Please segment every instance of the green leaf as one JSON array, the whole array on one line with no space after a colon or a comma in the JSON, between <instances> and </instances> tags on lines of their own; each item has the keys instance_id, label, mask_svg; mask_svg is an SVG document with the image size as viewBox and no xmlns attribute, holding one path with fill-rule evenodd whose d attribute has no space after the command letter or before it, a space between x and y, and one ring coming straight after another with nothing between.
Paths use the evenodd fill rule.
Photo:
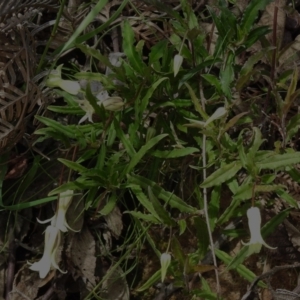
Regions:
<instances>
[{"instance_id":1,"label":"green leaf","mask_svg":"<svg viewBox=\"0 0 300 300\"><path fill-rule=\"evenodd\" d=\"M244 44L240 49L236 51L236 55L238 55L243 52L250 47L257 41L262 37L271 32L273 32L272 31L269 26L261 26L256 28L255 28L250 31L244 42ZM267 47L266 48L267 50Z\"/></svg>"},{"instance_id":2,"label":"green leaf","mask_svg":"<svg viewBox=\"0 0 300 300\"><path fill-rule=\"evenodd\" d=\"M159 202L158 200L153 193L151 188L149 185L148 190L148 194L149 198L151 201L156 212L159 217L159 219L163 221L164 223L165 224L169 226L176 226L177 224L169 215L169 214L165 209Z\"/></svg>"},{"instance_id":3,"label":"green leaf","mask_svg":"<svg viewBox=\"0 0 300 300\"><path fill-rule=\"evenodd\" d=\"M140 186L139 186L135 184L130 184L126 186L129 187L134 194L142 205L144 206L153 217L157 219L156 221L157 221L161 222L160 218L156 212L156 211L153 206L153 205L148 198L143 192L143 191Z\"/></svg>"},{"instance_id":4,"label":"green leaf","mask_svg":"<svg viewBox=\"0 0 300 300\"><path fill-rule=\"evenodd\" d=\"M224 127L223 132L225 132L235 125L239 120L241 118L245 115L249 113L248 112L244 112L236 115L226 123Z\"/></svg>"},{"instance_id":5,"label":"green leaf","mask_svg":"<svg viewBox=\"0 0 300 300\"><path fill-rule=\"evenodd\" d=\"M160 58L162 58L167 50L168 42L167 40L162 40L155 44L151 49L151 51L149 55L149 65L151 65L156 62L159 61Z\"/></svg>"},{"instance_id":6,"label":"green leaf","mask_svg":"<svg viewBox=\"0 0 300 300\"><path fill-rule=\"evenodd\" d=\"M156 150L150 153L154 156L156 157L168 159L171 158L176 158L186 156L196 152L199 152L199 149L192 147L185 147L187 148L178 149L174 149L169 151L167 150L161 151L163 150Z\"/></svg>"},{"instance_id":7,"label":"green leaf","mask_svg":"<svg viewBox=\"0 0 300 300\"><path fill-rule=\"evenodd\" d=\"M293 208L289 208L282 211L277 214L262 227L261 230L262 237L265 238L271 234L272 233L273 233L277 226L280 225L289 214L292 209L293 211ZM272 244L271 246L273 246ZM275 244L274 246L276 246Z\"/></svg>"},{"instance_id":8,"label":"green leaf","mask_svg":"<svg viewBox=\"0 0 300 300\"><path fill-rule=\"evenodd\" d=\"M200 114L202 118L206 121L209 117L204 110L201 105L200 100L196 97L195 93L192 88L188 83L185 83L185 85L188 89L191 99L195 107L196 111Z\"/></svg>"},{"instance_id":9,"label":"green leaf","mask_svg":"<svg viewBox=\"0 0 300 300\"><path fill-rule=\"evenodd\" d=\"M125 135L121 128L119 123L118 120L114 119L114 125L116 132L117 137L120 139L126 150L129 156L132 158L136 155L136 152L133 146L130 141Z\"/></svg>"},{"instance_id":10,"label":"green leaf","mask_svg":"<svg viewBox=\"0 0 300 300\"><path fill-rule=\"evenodd\" d=\"M271 156L267 159L256 162L257 167L261 169L274 169L284 167L291 165L296 164L300 162L300 152L296 152L294 153L276 154Z\"/></svg>"},{"instance_id":11,"label":"green leaf","mask_svg":"<svg viewBox=\"0 0 300 300\"><path fill-rule=\"evenodd\" d=\"M82 115L84 114L82 110L79 106L75 107L59 106L48 106L47 109L54 112L65 114L78 115Z\"/></svg>"},{"instance_id":12,"label":"green leaf","mask_svg":"<svg viewBox=\"0 0 300 300\"><path fill-rule=\"evenodd\" d=\"M298 68L294 68L294 73L293 71L292 79L289 86L285 99L283 105L283 113L285 116L288 112L295 99L295 97L292 97L296 90L298 81Z\"/></svg>"},{"instance_id":13,"label":"green leaf","mask_svg":"<svg viewBox=\"0 0 300 300\"><path fill-rule=\"evenodd\" d=\"M223 223L228 221L232 216L240 205L241 201L249 199L253 198L252 197L253 187L253 183L244 182L243 184L236 189L236 192L233 197L232 200L218 220L217 223L219 225L223 224Z\"/></svg>"},{"instance_id":14,"label":"green leaf","mask_svg":"<svg viewBox=\"0 0 300 300\"><path fill-rule=\"evenodd\" d=\"M223 92L226 97L230 99L231 97L231 85L234 79L234 70L233 68L235 55L231 51L228 55L227 60L226 58L225 66L220 72L220 77L221 87Z\"/></svg>"},{"instance_id":15,"label":"green leaf","mask_svg":"<svg viewBox=\"0 0 300 300\"><path fill-rule=\"evenodd\" d=\"M146 94L142 99L139 106L139 110L140 114L139 118L141 118L142 115L145 111L148 105L149 101L149 100L152 96L154 92L157 88L164 80L169 79L166 77L162 77L164 78L161 78L152 84L150 88L148 89Z\"/></svg>"},{"instance_id":16,"label":"green leaf","mask_svg":"<svg viewBox=\"0 0 300 300\"><path fill-rule=\"evenodd\" d=\"M49 196L56 195L60 193L64 192L68 190L81 190L82 187L76 182L68 182L64 184L63 184L49 192L48 195Z\"/></svg>"},{"instance_id":17,"label":"green leaf","mask_svg":"<svg viewBox=\"0 0 300 300\"><path fill-rule=\"evenodd\" d=\"M52 201L57 200L57 196L51 196L53 197L48 197L36 200L25 202L20 203L8 206L0 204L0 206L6 210L17 211L24 209L41 205Z\"/></svg>"},{"instance_id":18,"label":"green leaf","mask_svg":"<svg viewBox=\"0 0 300 300\"><path fill-rule=\"evenodd\" d=\"M167 136L169 135L167 134L162 134L157 136L156 136L148 141L145 145L141 147L141 148L131 159L130 163L124 171L123 174L127 174L131 172L135 166L139 163L145 154L161 140Z\"/></svg>"},{"instance_id":19,"label":"green leaf","mask_svg":"<svg viewBox=\"0 0 300 300\"><path fill-rule=\"evenodd\" d=\"M255 192L260 192L267 193L277 191L280 189L281 189L285 186L281 185L256 185L255 188Z\"/></svg>"},{"instance_id":20,"label":"green leaf","mask_svg":"<svg viewBox=\"0 0 300 300\"><path fill-rule=\"evenodd\" d=\"M78 163L61 158L56 159L65 165L69 168L80 173L85 171L88 169L84 167Z\"/></svg>"},{"instance_id":21,"label":"green leaf","mask_svg":"<svg viewBox=\"0 0 300 300\"><path fill-rule=\"evenodd\" d=\"M232 162L232 163L221 166L220 168L208 177L204 181L200 186L202 188L206 188L219 185L224 182L230 179L240 170L242 166L240 162Z\"/></svg>"},{"instance_id":22,"label":"green leaf","mask_svg":"<svg viewBox=\"0 0 300 300\"><path fill-rule=\"evenodd\" d=\"M295 208L298 209L298 202L289 194L285 191L281 189L276 191L276 194L290 205Z\"/></svg>"},{"instance_id":23,"label":"green leaf","mask_svg":"<svg viewBox=\"0 0 300 300\"><path fill-rule=\"evenodd\" d=\"M141 57L139 53L136 50L134 46L135 41L134 38L134 32L131 27L128 20L125 20L124 23L122 30L123 44L123 50L125 53L133 69L142 75L146 66L143 62Z\"/></svg>"},{"instance_id":24,"label":"green leaf","mask_svg":"<svg viewBox=\"0 0 300 300\"><path fill-rule=\"evenodd\" d=\"M87 72L80 72L75 74L74 73L74 77L79 80L84 79L90 81L98 81L102 83L106 88L110 87L114 87L113 82L107 75L99 73ZM115 68L114 67L110 62L107 57L103 56L96 49L92 48L86 48L90 51L86 51L87 53L91 55L90 52L95 55L96 54L92 52L96 52L101 58L101 62L103 62L104 60L105 65L111 69ZM81 51L83 48L81 47L87 47L84 45L77 46L79 47Z\"/></svg>"},{"instance_id":25,"label":"green leaf","mask_svg":"<svg viewBox=\"0 0 300 300\"><path fill-rule=\"evenodd\" d=\"M249 246L244 246L236 255L230 262L227 266L226 270L236 269L239 265L243 263L244 261L248 256Z\"/></svg>"},{"instance_id":26,"label":"green leaf","mask_svg":"<svg viewBox=\"0 0 300 300\"><path fill-rule=\"evenodd\" d=\"M159 270L153 274L142 286L135 290L135 292L139 293L140 292L146 291L147 290L151 287L153 286L160 280L161 276L161 270Z\"/></svg>"},{"instance_id":27,"label":"green leaf","mask_svg":"<svg viewBox=\"0 0 300 300\"><path fill-rule=\"evenodd\" d=\"M109 198L107 202L104 207L100 210L100 215L105 216L106 216L110 213L112 212L116 205L117 201L117 197L115 193L112 193Z\"/></svg>"},{"instance_id":28,"label":"green leaf","mask_svg":"<svg viewBox=\"0 0 300 300\"><path fill-rule=\"evenodd\" d=\"M216 88L216 90L220 96L222 93L222 89L220 81L215 75L209 74L202 74L201 77L203 77L207 82L208 80L208 83Z\"/></svg>"},{"instance_id":29,"label":"green leaf","mask_svg":"<svg viewBox=\"0 0 300 300\"><path fill-rule=\"evenodd\" d=\"M191 70L186 73L182 78L180 81L179 86L179 88L184 84L190 79L194 77L194 76L199 74L203 69L211 67L216 63L219 63L223 61L221 60L217 58L218 59L210 59L205 61L201 63L197 66Z\"/></svg>"},{"instance_id":30,"label":"green leaf","mask_svg":"<svg viewBox=\"0 0 300 300\"><path fill-rule=\"evenodd\" d=\"M175 235L172 238L171 243L172 247L172 251L174 258L178 261L181 268L184 269L186 258L186 256L183 251L182 247L179 242Z\"/></svg>"},{"instance_id":31,"label":"green leaf","mask_svg":"<svg viewBox=\"0 0 300 300\"><path fill-rule=\"evenodd\" d=\"M236 267L236 271L244 278L250 282L252 282L257 276L251 271L243 265L239 265ZM215 253L217 257L221 260L227 265L229 265L232 260L232 257L225 252L222 251L218 249L215 249ZM266 288L268 286L261 281L257 284L261 287Z\"/></svg>"},{"instance_id":32,"label":"green leaf","mask_svg":"<svg viewBox=\"0 0 300 300\"><path fill-rule=\"evenodd\" d=\"M240 27L243 33L243 35L245 35L249 32L253 25L258 15L259 10L264 10L265 8L272 0L251 0L245 11L241 22Z\"/></svg>"},{"instance_id":33,"label":"green leaf","mask_svg":"<svg viewBox=\"0 0 300 300\"><path fill-rule=\"evenodd\" d=\"M75 138L75 131L68 126L63 125L58 122L48 118L41 116L35 116L35 118L45 125L50 127L56 131L57 131L65 136L69 137L70 138Z\"/></svg>"},{"instance_id":34,"label":"green leaf","mask_svg":"<svg viewBox=\"0 0 300 300\"><path fill-rule=\"evenodd\" d=\"M162 222L160 221L155 217L151 214L145 214L139 211L126 211L122 212L125 214L126 213L130 214L134 217L141 220L155 224L162 224Z\"/></svg>"},{"instance_id":35,"label":"green leaf","mask_svg":"<svg viewBox=\"0 0 300 300\"><path fill-rule=\"evenodd\" d=\"M57 56L58 57L65 51L71 47L74 43L76 39L87 27L90 23L94 21L95 18L98 14L104 7L107 4L108 0L99 0L95 6L93 7L89 13L83 20L76 29L72 35L69 39L64 45Z\"/></svg>"},{"instance_id":36,"label":"green leaf","mask_svg":"<svg viewBox=\"0 0 300 300\"><path fill-rule=\"evenodd\" d=\"M215 186L211 193L211 196L210 201L208 205L208 212L210 223L210 227L212 232L213 232L218 215L220 206L221 187L222 186Z\"/></svg>"},{"instance_id":37,"label":"green leaf","mask_svg":"<svg viewBox=\"0 0 300 300\"><path fill-rule=\"evenodd\" d=\"M172 207L179 209L181 212L194 213L196 209L190 206L185 202L181 199L172 193L164 190L164 189L154 182L141 176L135 175L128 175L128 179L129 183L131 183L136 184L140 186L144 189L148 189L148 186L150 186L155 196L169 204Z\"/></svg>"},{"instance_id":38,"label":"green leaf","mask_svg":"<svg viewBox=\"0 0 300 300\"><path fill-rule=\"evenodd\" d=\"M290 119L286 127L287 136L286 140L287 142L291 140L296 133L298 132L300 125L300 114L296 114Z\"/></svg>"},{"instance_id":39,"label":"green leaf","mask_svg":"<svg viewBox=\"0 0 300 300\"><path fill-rule=\"evenodd\" d=\"M209 237L206 223L202 218L198 217L194 217L193 219L196 231L197 241L198 247L198 251L200 258L199 257L200 260L204 257L207 252L207 251L209 244Z\"/></svg>"}]
</instances>

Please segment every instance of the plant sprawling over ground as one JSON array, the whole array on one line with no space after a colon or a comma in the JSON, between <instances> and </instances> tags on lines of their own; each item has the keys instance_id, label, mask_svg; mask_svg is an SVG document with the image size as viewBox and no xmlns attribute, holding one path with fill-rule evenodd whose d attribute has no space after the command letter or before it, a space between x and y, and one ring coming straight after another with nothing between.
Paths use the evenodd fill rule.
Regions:
<instances>
[{"instance_id":1,"label":"plant sprawling over ground","mask_svg":"<svg viewBox=\"0 0 300 300\"><path fill-rule=\"evenodd\" d=\"M38 48L40 60L36 67L36 82L52 101L43 113L35 116L39 128L27 133L31 140L26 156L31 166L14 181L6 174L8 154L1 156L2 196L1 200L3 225L1 259L7 262L9 280L4 292L15 299L23 295L32 299L71 299L166 299L208 299L252 299L257 293L266 297L297 293L292 291L298 284L292 270L289 281L270 283L276 272L287 269L290 261L298 257L299 239L298 221L300 164L298 99L299 43L297 21L300 17L296 3L265 0L239 1L154 1L71 1L63 1L57 9L57 18L44 27L52 31L47 42ZM13 242L18 263L11 270L10 246ZM262 265L268 266L271 271L263 276L256 278L266 271ZM271 269L281 263L281 269ZM16 152L24 148L17 145Z\"/></svg>"}]
</instances>

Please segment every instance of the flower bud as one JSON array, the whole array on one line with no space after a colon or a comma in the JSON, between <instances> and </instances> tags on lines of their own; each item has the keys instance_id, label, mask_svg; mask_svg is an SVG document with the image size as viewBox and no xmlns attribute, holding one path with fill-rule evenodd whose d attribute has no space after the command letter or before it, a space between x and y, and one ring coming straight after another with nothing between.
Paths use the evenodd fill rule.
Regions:
<instances>
[{"instance_id":1,"label":"flower bud","mask_svg":"<svg viewBox=\"0 0 300 300\"><path fill-rule=\"evenodd\" d=\"M177 75L179 71L183 61L183 57L179 54L177 54L174 56L174 60L173 67L174 77L176 77L176 75Z\"/></svg>"},{"instance_id":2,"label":"flower bud","mask_svg":"<svg viewBox=\"0 0 300 300\"><path fill-rule=\"evenodd\" d=\"M164 282L166 276L167 270L171 262L171 255L167 253L162 253L161 256L160 260L161 266L161 281Z\"/></svg>"},{"instance_id":3,"label":"flower bud","mask_svg":"<svg viewBox=\"0 0 300 300\"><path fill-rule=\"evenodd\" d=\"M113 111L117 111L121 110L124 105L124 103L121 97L116 96L110 97L109 97L106 99L97 103L102 104L106 110Z\"/></svg>"}]
</instances>

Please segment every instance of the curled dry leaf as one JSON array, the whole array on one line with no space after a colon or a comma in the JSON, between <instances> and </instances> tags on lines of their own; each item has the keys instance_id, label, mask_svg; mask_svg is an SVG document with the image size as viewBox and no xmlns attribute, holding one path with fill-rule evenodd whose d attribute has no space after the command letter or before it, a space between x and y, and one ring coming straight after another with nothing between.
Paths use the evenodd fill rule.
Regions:
<instances>
[{"instance_id":1,"label":"curled dry leaf","mask_svg":"<svg viewBox=\"0 0 300 300\"><path fill-rule=\"evenodd\" d=\"M39 274L37 272L33 272L29 269L27 265L25 264L18 272L15 277L13 284L13 288L11 293L10 294L10 300L15 300L34 299L36 298L40 287L43 280L39 278Z\"/></svg>"},{"instance_id":2,"label":"curled dry leaf","mask_svg":"<svg viewBox=\"0 0 300 300\"><path fill-rule=\"evenodd\" d=\"M116 205L114 208L108 215L104 216L106 222L108 227L110 230L113 236L117 239L120 237L123 227L122 216L120 210Z\"/></svg>"},{"instance_id":3,"label":"curled dry leaf","mask_svg":"<svg viewBox=\"0 0 300 300\"><path fill-rule=\"evenodd\" d=\"M276 21L277 29L276 27L277 33L277 45L281 45L281 44L283 37L285 26L286 13L285 12L283 8L286 4L287 0L276 0L278 1L273 1L269 4L267 5L261 18L258 24L260 26L269 26L271 29L273 26L274 18L278 17L277 18ZM271 39L273 39L272 32L271 32L265 36L273 46L274 41ZM277 8L277 15L276 17L275 10L276 6Z\"/></svg>"},{"instance_id":4,"label":"curled dry leaf","mask_svg":"<svg viewBox=\"0 0 300 300\"><path fill-rule=\"evenodd\" d=\"M106 278L103 283L102 287L103 291L101 295L102 298L108 300L128 300L130 296L129 289L124 272L123 271L120 267L111 266L107 271Z\"/></svg>"},{"instance_id":5,"label":"curled dry leaf","mask_svg":"<svg viewBox=\"0 0 300 300\"><path fill-rule=\"evenodd\" d=\"M96 244L94 238L87 227L85 225L80 232L73 234L70 240L66 254L72 265L69 268L75 281L80 276L86 283L86 288L90 290L95 286L96 282L95 276L94 274L96 265L95 246Z\"/></svg>"}]
</instances>

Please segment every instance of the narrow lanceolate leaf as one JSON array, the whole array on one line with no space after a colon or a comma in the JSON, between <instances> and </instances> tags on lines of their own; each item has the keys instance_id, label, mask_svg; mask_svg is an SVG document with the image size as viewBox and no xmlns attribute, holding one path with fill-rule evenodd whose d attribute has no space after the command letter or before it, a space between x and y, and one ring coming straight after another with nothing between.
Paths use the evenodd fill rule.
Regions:
<instances>
[{"instance_id":1,"label":"narrow lanceolate leaf","mask_svg":"<svg viewBox=\"0 0 300 300\"><path fill-rule=\"evenodd\" d=\"M250 282L252 282L256 277L256 275L246 267L245 266L240 264L236 267L236 271L243 277ZM218 249L215 249L215 252L216 256L226 264L228 265L231 263L232 259L232 257L225 252L222 251ZM267 287L264 283L260 281L258 284L261 287L267 288L265 287Z\"/></svg>"},{"instance_id":2,"label":"narrow lanceolate leaf","mask_svg":"<svg viewBox=\"0 0 300 300\"><path fill-rule=\"evenodd\" d=\"M264 160L260 161L256 163L256 166L261 169L272 169L289 166L290 165L296 164L300 162L300 155L299 151L294 153L286 153L281 155L279 154L274 155Z\"/></svg>"},{"instance_id":3,"label":"narrow lanceolate leaf","mask_svg":"<svg viewBox=\"0 0 300 300\"><path fill-rule=\"evenodd\" d=\"M105 0L101 0L97 2L97 3L89 13L83 20L77 28L69 39L65 44L59 54L61 54L66 50L70 48L75 41L77 37L81 34L94 19L107 3L109 1ZM59 57L59 56L60 55L56 56Z\"/></svg>"},{"instance_id":4,"label":"narrow lanceolate leaf","mask_svg":"<svg viewBox=\"0 0 300 300\"><path fill-rule=\"evenodd\" d=\"M298 68L295 68L293 73L291 82L289 87L284 101L283 112L285 114L287 114L292 104L295 99L291 96L295 93L297 85L298 79Z\"/></svg>"},{"instance_id":5,"label":"narrow lanceolate leaf","mask_svg":"<svg viewBox=\"0 0 300 300\"><path fill-rule=\"evenodd\" d=\"M132 191L135 195L139 201L148 211L151 215L161 222L161 221L153 206L153 205L149 199L144 193L140 186L133 184L132 184L128 186Z\"/></svg>"},{"instance_id":6,"label":"narrow lanceolate leaf","mask_svg":"<svg viewBox=\"0 0 300 300\"><path fill-rule=\"evenodd\" d=\"M139 73L142 74L143 70L145 66L140 55L136 50L134 46L135 41L134 38L134 33L128 21L125 21L124 24L122 32L123 40L123 48L126 55L133 69Z\"/></svg>"},{"instance_id":7,"label":"narrow lanceolate leaf","mask_svg":"<svg viewBox=\"0 0 300 300\"><path fill-rule=\"evenodd\" d=\"M290 208L286 209L277 214L261 228L261 233L263 238L265 238L273 232L279 224L281 224L288 215L293 208Z\"/></svg>"},{"instance_id":8,"label":"narrow lanceolate leaf","mask_svg":"<svg viewBox=\"0 0 300 300\"><path fill-rule=\"evenodd\" d=\"M123 213L127 213L130 214L134 217L138 219L143 220L147 222L150 222L156 224L162 224L162 222L160 221L151 214L145 214L139 211L126 211Z\"/></svg>"},{"instance_id":9,"label":"narrow lanceolate leaf","mask_svg":"<svg viewBox=\"0 0 300 300\"><path fill-rule=\"evenodd\" d=\"M230 179L240 170L242 166L240 162L233 162L231 163L223 166L208 177L207 178L201 185L202 188L206 188L221 184L222 183Z\"/></svg>"},{"instance_id":10,"label":"narrow lanceolate leaf","mask_svg":"<svg viewBox=\"0 0 300 300\"><path fill-rule=\"evenodd\" d=\"M153 192L150 186L148 186L148 192L149 198L151 201L156 212L159 216L159 217L164 223L165 224L169 226L176 226L176 222L170 217L168 212L166 210L160 203L153 193Z\"/></svg>"},{"instance_id":11,"label":"narrow lanceolate leaf","mask_svg":"<svg viewBox=\"0 0 300 300\"><path fill-rule=\"evenodd\" d=\"M164 80L169 79L166 77L162 77L164 78L161 78L152 84L152 86L148 89L146 94L141 101L139 109L141 114L145 111L148 105L149 101L149 100L152 96L154 92L157 88Z\"/></svg>"},{"instance_id":12,"label":"narrow lanceolate leaf","mask_svg":"<svg viewBox=\"0 0 300 300\"><path fill-rule=\"evenodd\" d=\"M154 182L141 176L135 175L128 175L128 180L130 185L132 183L140 186L144 189L148 189L149 185L151 187L154 194L157 197L168 203L170 206L179 209L181 212L194 213L196 209L189 205L180 198L172 193L165 190L157 184Z\"/></svg>"},{"instance_id":13,"label":"narrow lanceolate leaf","mask_svg":"<svg viewBox=\"0 0 300 300\"><path fill-rule=\"evenodd\" d=\"M250 1L244 13L241 24L241 30L242 30L244 34L248 33L252 27L258 15L259 10L263 10L266 6L266 5L272 1L273 0L252 0L254 1Z\"/></svg>"},{"instance_id":14,"label":"narrow lanceolate leaf","mask_svg":"<svg viewBox=\"0 0 300 300\"><path fill-rule=\"evenodd\" d=\"M145 145L141 147L141 148L131 160L128 166L124 171L124 174L126 174L130 173L133 169L141 160L146 153L161 140L167 136L169 134L163 134L156 136L148 141Z\"/></svg>"},{"instance_id":15,"label":"narrow lanceolate leaf","mask_svg":"<svg viewBox=\"0 0 300 300\"><path fill-rule=\"evenodd\" d=\"M81 172L83 172L87 170L85 167L80 164L66 159L60 158L58 158L58 162L59 161L65 165L69 168L76 171L80 173Z\"/></svg>"},{"instance_id":16,"label":"narrow lanceolate leaf","mask_svg":"<svg viewBox=\"0 0 300 300\"><path fill-rule=\"evenodd\" d=\"M174 149L169 151L167 150L156 150L151 153L153 156L161 158L176 158L186 156L196 152L199 152L199 149L192 147L185 147L187 148L179 149Z\"/></svg>"}]
</instances>

